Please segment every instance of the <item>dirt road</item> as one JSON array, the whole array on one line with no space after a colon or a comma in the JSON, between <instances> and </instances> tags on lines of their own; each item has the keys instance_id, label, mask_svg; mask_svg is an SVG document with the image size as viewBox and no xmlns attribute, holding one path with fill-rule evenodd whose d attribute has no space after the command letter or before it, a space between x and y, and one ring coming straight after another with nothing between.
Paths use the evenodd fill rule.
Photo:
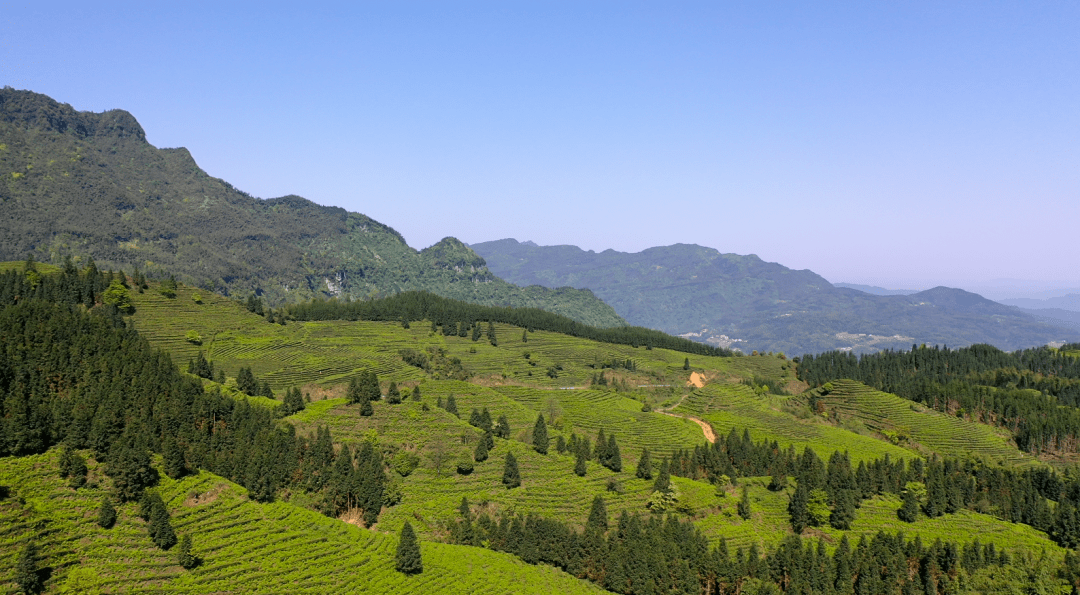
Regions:
<instances>
[{"instance_id":1,"label":"dirt road","mask_svg":"<svg viewBox=\"0 0 1080 595\"><path fill-rule=\"evenodd\" d=\"M692 416L676 414L670 411L680 405L686 399L688 395L684 394L677 403L665 409L657 409L656 412L669 416L687 419L695 423L701 427L705 438L710 443L716 443L716 435L714 430L710 424L698 418Z\"/></svg>"}]
</instances>

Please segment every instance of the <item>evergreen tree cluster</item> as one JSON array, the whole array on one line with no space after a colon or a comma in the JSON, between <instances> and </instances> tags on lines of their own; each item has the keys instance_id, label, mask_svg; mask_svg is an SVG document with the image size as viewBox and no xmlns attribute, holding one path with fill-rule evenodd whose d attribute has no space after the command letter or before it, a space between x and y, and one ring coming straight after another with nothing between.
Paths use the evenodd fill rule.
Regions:
<instances>
[{"instance_id":1,"label":"evergreen tree cluster","mask_svg":"<svg viewBox=\"0 0 1080 595\"><path fill-rule=\"evenodd\" d=\"M536 516L506 515L494 519L484 512L475 518L465 499L450 532L452 542L512 553L529 564L547 563L616 593L631 594L675 593L696 595L700 593L733 594L747 591L753 585L771 585L778 591L758 590L752 592L844 594L874 594L889 593L937 595L955 591L963 582L963 576L988 567L1008 566L1015 561L1006 551L974 541L963 548L940 539L927 547L918 537L908 541L902 533L893 535L880 532L872 537L862 537L853 547L846 536L830 554L824 539L812 540L789 535L773 552L763 553L756 544L731 554L724 539L714 548L692 523L672 517L630 515L625 510L610 529L603 498L595 498L585 527L579 530L559 521ZM1080 560L1070 558L1071 562L1080 570Z\"/></svg>"},{"instance_id":2,"label":"evergreen tree cluster","mask_svg":"<svg viewBox=\"0 0 1080 595\"><path fill-rule=\"evenodd\" d=\"M378 378L375 372L368 370L363 372L357 377L351 378L347 391L347 401L350 405L355 404L359 405L361 416L369 416L373 415L374 411L372 403L381 399L381 390Z\"/></svg>"},{"instance_id":3,"label":"evergreen tree cluster","mask_svg":"<svg viewBox=\"0 0 1080 595\"><path fill-rule=\"evenodd\" d=\"M738 432L734 428L725 439L674 453L669 464L670 474L718 483L727 478L762 476L795 477L796 485L788 505L793 529L799 533L806 527L827 523L836 528L849 527L862 501L889 492L907 500L912 497L910 484L920 484L925 487L925 496L915 503L914 512L907 501L897 513L904 520L913 519L920 513L932 518L966 509L991 514L1005 521L1026 524L1046 533L1064 547L1080 547L1080 477L1072 472L1061 474L1044 467L1013 469L987 464L981 461L931 458L893 461L889 456L869 462L860 462L853 470L847 453L835 452L826 464L811 448L798 453L791 447L782 450L775 441L753 442L748 431Z\"/></svg>"},{"instance_id":4,"label":"evergreen tree cluster","mask_svg":"<svg viewBox=\"0 0 1080 595\"><path fill-rule=\"evenodd\" d=\"M534 308L514 308L476 305L445 298L426 292L410 291L385 298L367 301L316 301L288 306L289 317L296 320L338 320L407 321L430 320L433 326L455 329L458 335L462 326L473 329L473 340L479 340L478 325L482 320L487 322L487 338L493 345L497 344L493 323L510 324L530 330L544 330L607 343L663 348L700 355L731 356L735 352L640 327L596 328L579 323L569 318Z\"/></svg>"},{"instance_id":5,"label":"evergreen tree cluster","mask_svg":"<svg viewBox=\"0 0 1080 595\"><path fill-rule=\"evenodd\" d=\"M308 491L324 501L362 502L366 517L379 514L371 496L346 495L331 481L334 453L328 429L310 438L298 436L290 425L279 425L273 411L224 396L217 389L204 390L200 382L181 373L164 352L152 349L112 307L85 308L82 277L64 274L41 276L31 294L19 293L30 286L26 272L0 274L0 287L19 290L15 293L0 292L0 337L0 418L0 456L37 454L63 442L71 450L90 449L112 481L114 495L119 502L139 500L144 490L158 482L158 473L151 464L150 452L163 454L166 472L177 477L190 468L203 468L244 486L255 501L269 501L283 487ZM377 464L359 464L357 473L373 475L375 484L384 484L381 458ZM76 452L66 457L69 479ZM298 401L299 391L293 389L290 402ZM337 508L328 504L323 509L334 514Z\"/></svg>"},{"instance_id":6,"label":"evergreen tree cluster","mask_svg":"<svg viewBox=\"0 0 1080 595\"><path fill-rule=\"evenodd\" d=\"M139 505L139 517L147 522L147 530L154 544L161 549L168 550L177 543L177 537L171 525L170 519L167 508L157 491L151 490L143 490Z\"/></svg>"},{"instance_id":7,"label":"evergreen tree cluster","mask_svg":"<svg viewBox=\"0 0 1080 595\"><path fill-rule=\"evenodd\" d=\"M386 498L386 488L388 481L381 452L369 442L365 441L354 458L348 446L343 445L335 457L326 481L328 497L325 504L325 512L330 516L337 516L348 510L358 510L366 527L375 523ZM327 429L325 441L329 442L329 433Z\"/></svg>"},{"instance_id":8,"label":"evergreen tree cluster","mask_svg":"<svg viewBox=\"0 0 1080 595\"><path fill-rule=\"evenodd\" d=\"M285 417L304 410L306 406L304 399L299 388L293 387L287 390L281 406L279 408L279 412L281 416Z\"/></svg>"},{"instance_id":9,"label":"evergreen tree cluster","mask_svg":"<svg viewBox=\"0 0 1080 595\"><path fill-rule=\"evenodd\" d=\"M236 378L237 389L250 396L261 396L273 399L274 395L268 381L259 382L253 373L251 367L241 367L238 372Z\"/></svg>"},{"instance_id":10,"label":"evergreen tree cluster","mask_svg":"<svg viewBox=\"0 0 1080 595\"><path fill-rule=\"evenodd\" d=\"M837 379L853 379L883 391L893 393L945 413L963 415L977 421L1009 429L1020 450L1037 453L1077 452L1080 448L1080 359L1066 355L1067 349L1037 348L1007 353L988 345L978 345L954 350L924 346L912 346L910 351L887 351L859 356L839 351L803 356L798 365L798 377L815 388Z\"/></svg>"},{"instance_id":11,"label":"evergreen tree cluster","mask_svg":"<svg viewBox=\"0 0 1080 595\"><path fill-rule=\"evenodd\" d=\"M212 362L206 359L201 349L195 358L190 359L187 368L187 373L195 375L208 380L215 380L214 367Z\"/></svg>"}]
</instances>

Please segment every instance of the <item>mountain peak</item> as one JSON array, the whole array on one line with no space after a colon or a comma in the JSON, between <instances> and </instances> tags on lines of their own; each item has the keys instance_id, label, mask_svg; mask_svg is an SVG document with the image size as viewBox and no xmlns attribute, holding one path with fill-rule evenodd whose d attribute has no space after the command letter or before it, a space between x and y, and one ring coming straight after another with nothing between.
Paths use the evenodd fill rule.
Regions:
<instances>
[{"instance_id":1,"label":"mountain peak","mask_svg":"<svg viewBox=\"0 0 1080 595\"><path fill-rule=\"evenodd\" d=\"M133 115L124 110L116 109L99 113L78 111L68 104L61 103L45 95L23 90L18 90L5 86L0 92L0 121L11 123L27 129L39 129L53 131L63 134L72 134L81 138L96 137L115 137L120 138L133 137L139 141L145 142L145 132Z\"/></svg>"}]
</instances>

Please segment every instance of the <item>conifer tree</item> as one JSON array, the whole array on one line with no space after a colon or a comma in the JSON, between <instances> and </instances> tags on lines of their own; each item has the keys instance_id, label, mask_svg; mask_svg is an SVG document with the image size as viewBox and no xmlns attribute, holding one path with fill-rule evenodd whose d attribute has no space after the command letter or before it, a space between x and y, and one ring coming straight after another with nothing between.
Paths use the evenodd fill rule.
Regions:
<instances>
[{"instance_id":1,"label":"conifer tree","mask_svg":"<svg viewBox=\"0 0 1080 595\"><path fill-rule=\"evenodd\" d=\"M481 332L479 324L474 324L472 330L471 336L471 340L474 342L478 341L481 335Z\"/></svg>"},{"instance_id":2,"label":"conifer tree","mask_svg":"<svg viewBox=\"0 0 1080 595\"><path fill-rule=\"evenodd\" d=\"M855 517L855 497L852 490L845 489L839 491L834 503L833 508L829 519L830 525L834 528L842 530L849 530Z\"/></svg>"},{"instance_id":3,"label":"conifer tree","mask_svg":"<svg viewBox=\"0 0 1080 595\"><path fill-rule=\"evenodd\" d=\"M522 342L525 343L528 341L528 333L527 329L523 329L522 338Z\"/></svg>"},{"instance_id":4,"label":"conifer tree","mask_svg":"<svg viewBox=\"0 0 1080 595\"><path fill-rule=\"evenodd\" d=\"M789 502L788 510L790 517L793 530L796 534L800 534L810 522L810 517L808 509L809 499L809 492L805 482L800 481L797 486Z\"/></svg>"},{"instance_id":5,"label":"conifer tree","mask_svg":"<svg viewBox=\"0 0 1080 595\"><path fill-rule=\"evenodd\" d=\"M912 523L917 520L919 505L913 489L904 489L902 496L902 504L897 513L898 518L905 522Z\"/></svg>"},{"instance_id":6,"label":"conifer tree","mask_svg":"<svg viewBox=\"0 0 1080 595\"><path fill-rule=\"evenodd\" d=\"M72 452L72 456L68 467L69 477L68 485L74 489L78 489L82 487L86 484L88 471L85 459L77 453Z\"/></svg>"},{"instance_id":7,"label":"conifer tree","mask_svg":"<svg viewBox=\"0 0 1080 595\"><path fill-rule=\"evenodd\" d=\"M151 538L158 547L163 550L167 550L174 546L177 542L177 538L171 524L167 510L160 497L155 494L156 498L153 503L150 515L148 528Z\"/></svg>"},{"instance_id":8,"label":"conifer tree","mask_svg":"<svg viewBox=\"0 0 1080 595\"><path fill-rule=\"evenodd\" d=\"M198 564L199 560L192 552L192 540L190 535L185 534L181 539L178 551L178 562L181 567L189 570L195 568Z\"/></svg>"},{"instance_id":9,"label":"conifer tree","mask_svg":"<svg viewBox=\"0 0 1080 595\"><path fill-rule=\"evenodd\" d=\"M640 479L645 479L647 480L652 479L652 466L649 452L647 448L643 448L642 451L641 456L637 464L635 476Z\"/></svg>"},{"instance_id":10,"label":"conifer tree","mask_svg":"<svg viewBox=\"0 0 1080 595\"><path fill-rule=\"evenodd\" d=\"M395 557L397 571L406 574L417 574L423 572L421 553L418 540L410 523L406 521L401 531Z\"/></svg>"},{"instance_id":11,"label":"conifer tree","mask_svg":"<svg viewBox=\"0 0 1080 595\"><path fill-rule=\"evenodd\" d=\"M742 489L742 494L737 506L737 512L740 517L745 520L749 519L751 515L751 505L748 491L748 487L744 485Z\"/></svg>"},{"instance_id":12,"label":"conifer tree","mask_svg":"<svg viewBox=\"0 0 1080 595\"><path fill-rule=\"evenodd\" d=\"M124 502L137 499L146 487L153 485L158 481L158 471L152 467L149 455L145 449L133 444L133 440L122 437L113 446L108 457L105 472L113 479L114 489L120 501Z\"/></svg>"},{"instance_id":13,"label":"conifer tree","mask_svg":"<svg viewBox=\"0 0 1080 595\"><path fill-rule=\"evenodd\" d=\"M508 421L505 415L500 415L495 431L495 435L506 440L510 437L511 429Z\"/></svg>"},{"instance_id":14,"label":"conifer tree","mask_svg":"<svg viewBox=\"0 0 1080 595\"><path fill-rule=\"evenodd\" d=\"M452 393L448 395L445 405L445 410L450 413L460 418L454 395Z\"/></svg>"},{"instance_id":15,"label":"conifer tree","mask_svg":"<svg viewBox=\"0 0 1080 595\"><path fill-rule=\"evenodd\" d=\"M541 454L547 454L549 446L549 439L546 426L543 415L541 413L538 417L533 430L533 442L534 450Z\"/></svg>"},{"instance_id":16,"label":"conifer tree","mask_svg":"<svg viewBox=\"0 0 1080 595\"><path fill-rule=\"evenodd\" d=\"M175 439L171 436L166 436L162 442L163 467L166 474L173 479L178 479L186 474L187 468L184 453Z\"/></svg>"},{"instance_id":17,"label":"conifer tree","mask_svg":"<svg viewBox=\"0 0 1080 595\"><path fill-rule=\"evenodd\" d=\"M653 492L666 492L670 487L669 463L666 457L662 461L653 486Z\"/></svg>"},{"instance_id":18,"label":"conifer tree","mask_svg":"<svg viewBox=\"0 0 1080 595\"><path fill-rule=\"evenodd\" d=\"M67 445L65 445L62 450L58 462L60 478L68 478L71 473L71 467L75 456L77 456L72 448Z\"/></svg>"},{"instance_id":19,"label":"conifer tree","mask_svg":"<svg viewBox=\"0 0 1080 595\"><path fill-rule=\"evenodd\" d=\"M502 482L507 489L512 489L520 486L521 480L519 469L516 459L512 453L507 453L505 460L504 471Z\"/></svg>"},{"instance_id":20,"label":"conifer tree","mask_svg":"<svg viewBox=\"0 0 1080 595\"><path fill-rule=\"evenodd\" d=\"M303 410L306 407L300 390L294 387L287 390L281 409L283 416L288 416Z\"/></svg>"},{"instance_id":21,"label":"conifer tree","mask_svg":"<svg viewBox=\"0 0 1080 595\"><path fill-rule=\"evenodd\" d=\"M608 442L603 428L601 428L597 436L597 440L594 453L586 453L587 457L590 454L592 459L605 466L607 461L607 450Z\"/></svg>"},{"instance_id":22,"label":"conifer tree","mask_svg":"<svg viewBox=\"0 0 1080 595\"><path fill-rule=\"evenodd\" d=\"M609 439L607 450L607 467L614 472L621 472L622 468L622 463L620 451L614 434L612 434Z\"/></svg>"},{"instance_id":23,"label":"conifer tree","mask_svg":"<svg viewBox=\"0 0 1080 595\"><path fill-rule=\"evenodd\" d=\"M484 438L478 441L477 446L474 452L474 460L477 462L481 462L486 461L489 455L487 442Z\"/></svg>"},{"instance_id":24,"label":"conifer tree","mask_svg":"<svg viewBox=\"0 0 1080 595\"><path fill-rule=\"evenodd\" d=\"M556 451L560 454L565 454L567 450L567 446L566 441L563 435L559 434L556 439Z\"/></svg>"},{"instance_id":25,"label":"conifer tree","mask_svg":"<svg viewBox=\"0 0 1080 595\"><path fill-rule=\"evenodd\" d=\"M402 401L401 395L396 383L397 382L392 381L388 387L387 396L387 402L390 404L400 404Z\"/></svg>"},{"instance_id":26,"label":"conifer tree","mask_svg":"<svg viewBox=\"0 0 1080 595\"><path fill-rule=\"evenodd\" d=\"M419 384L412 389L411 399L416 402L421 401L421 390Z\"/></svg>"},{"instance_id":27,"label":"conifer tree","mask_svg":"<svg viewBox=\"0 0 1080 595\"><path fill-rule=\"evenodd\" d=\"M688 357L684 359L683 371L684 370L688 370L690 369L690 365Z\"/></svg>"},{"instance_id":28,"label":"conifer tree","mask_svg":"<svg viewBox=\"0 0 1080 595\"><path fill-rule=\"evenodd\" d=\"M593 530L603 532L607 530L608 526L608 514L604 500L600 495L596 495L593 500L589 516L585 527L586 531Z\"/></svg>"},{"instance_id":29,"label":"conifer tree","mask_svg":"<svg viewBox=\"0 0 1080 595\"><path fill-rule=\"evenodd\" d=\"M495 330L492 321L489 321L487 328L487 338L492 346L497 346L497 340Z\"/></svg>"},{"instance_id":30,"label":"conifer tree","mask_svg":"<svg viewBox=\"0 0 1080 595\"><path fill-rule=\"evenodd\" d=\"M584 477L587 472L586 458L580 449L576 454L575 460L574 473L580 477Z\"/></svg>"},{"instance_id":31,"label":"conifer tree","mask_svg":"<svg viewBox=\"0 0 1080 595\"><path fill-rule=\"evenodd\" d=\"M347 390L347 404L357 404L361 402L362 394L360 389L360 385L356 377L350 378L350 381Z\"/></svg>"},{"instance_id":32,"label":"conifer tree","mask_svg":"<svg viewBox=\"0 0 1080 595\"><path fill-rule=\"evenodd\" d=\"M43 585L41 578L38 572L38 553L37 548L33 541L28 541L20 553L16 566L15 577L15 582L23 592L29 595L35 595L41 592Z\"/></svg>"},{"instance_id":33,"label":"conifer tree","mask_svg":"<svg viewBox=\"0 0 1080 595\"><path fill-rule=\"evenodd\" d=\"M115 523L117 516L116 511L109 497L104 495L100 506L97 521L98 525L105 529L110 529Z\"/></svg>"}]
</instances>

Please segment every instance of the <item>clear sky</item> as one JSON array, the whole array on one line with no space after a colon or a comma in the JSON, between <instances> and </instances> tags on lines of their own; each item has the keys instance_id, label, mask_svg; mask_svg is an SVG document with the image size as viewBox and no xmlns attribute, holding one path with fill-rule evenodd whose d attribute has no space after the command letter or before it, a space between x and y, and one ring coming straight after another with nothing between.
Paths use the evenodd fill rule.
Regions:
<instances>
[{"instance_id":1,"label":"clear sky","mask_svg":"<svg viewBox=\"0 0 1080 595\"><path fill-rule=\"evenodd\" d=\"M592 1L271 3L210 2L0 2L0 84L47 94L80 110L126 109L136 116L156 147L186 146L205 170L258 197L299 194L316 202L362 212L397 229L418 249L450 234L470 243L503 238L631 251L683 241L813 270L832 280L915 288L1010 278L1080 285L1080 2L596 2Z\"/></svg>"}]
</instances>

